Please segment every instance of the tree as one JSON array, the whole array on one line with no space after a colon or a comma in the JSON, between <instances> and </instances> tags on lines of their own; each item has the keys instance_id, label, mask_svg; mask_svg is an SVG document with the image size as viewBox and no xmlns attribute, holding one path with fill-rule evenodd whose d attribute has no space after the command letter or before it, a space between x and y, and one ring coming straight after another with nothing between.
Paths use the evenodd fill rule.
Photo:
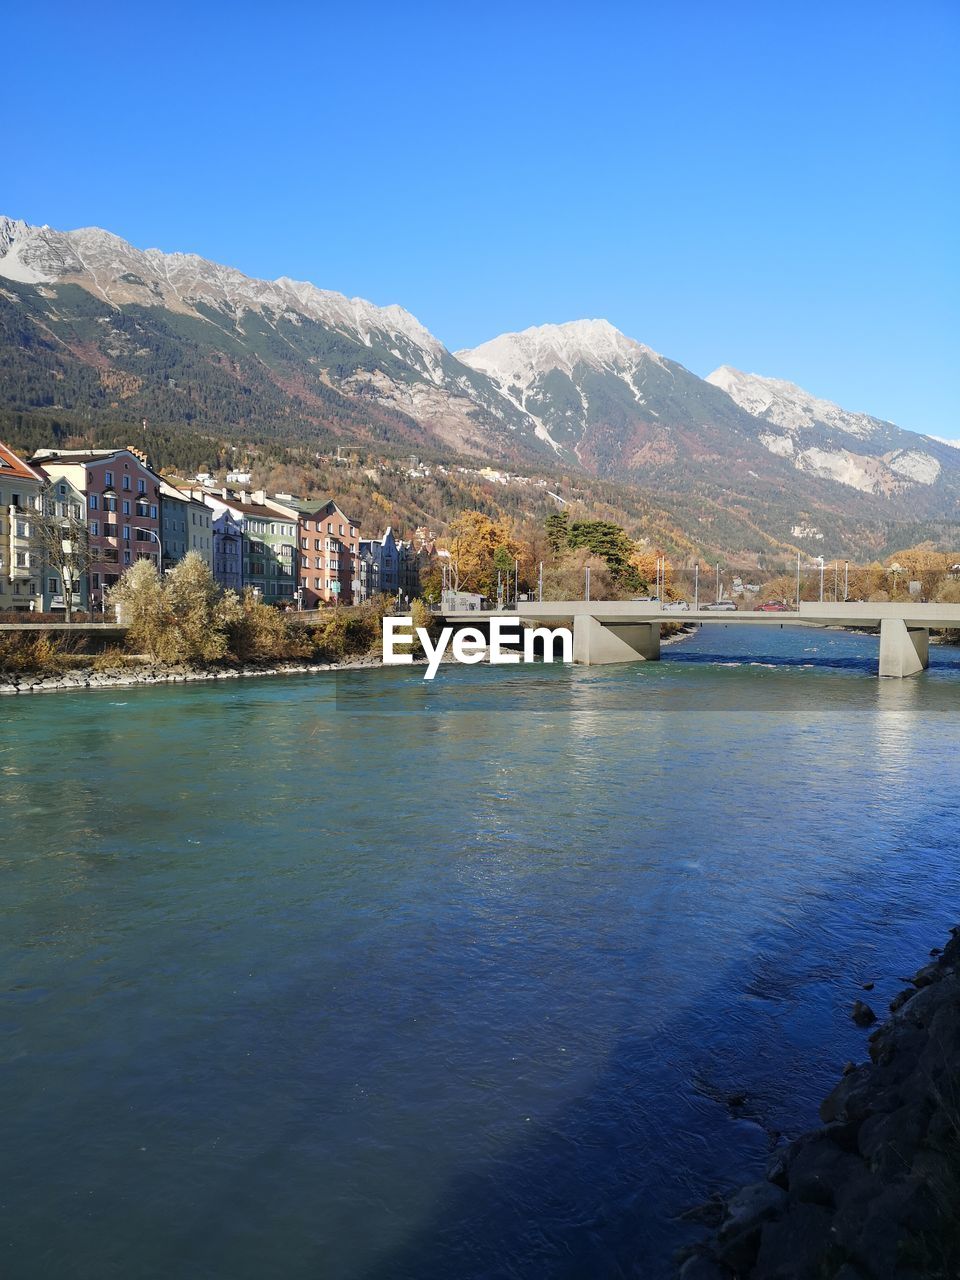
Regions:
<instances>
[{"instance_id":1,"label":"tree","mask_svg":"<svg viewBox=\"0 0 960 1280\"><path fill-rule=\"evenodd\" d=\"M131 647L144 649L155 661L209 663L224 657L228 651L228 628L239 620L241 609L236 594L219 590L208 564L195 552L190 552L162 578L151 560L139 560L125 572L109 593L110 602L119 606L121 619L128 627L127 639Z\"/></svg>"},{"instance_id":2,"label":"tree","mask_svg":"<svg viewBox=\"0 0 960 1280\"><path fill-rule=\"evenodd\" d=\"M639 590L643 582L632 561L636 553L635 545L620 526L610 521L575 521L569 527L569 545L573 548L585 547L594 555L604 560L615 580L630 590Z\"/></svg>"},{"instance_id":3,"label":"tree","mask_svg":"<svg viewBox=\"0 0 960 1280\"><path fill-rule=\"evenodd\" d=\"M565 511L551 512L545 520L545 529L548 543L554 555L558 555L568 546L569 532L569 513Z\"/></svg>"},{"instance_id":4,"label":"tree","mask_svg":"<svg viewBox=\"0 0 960 1280\"><path fill-rule=\"evenodd\" d=\"M41 510L30 516L32 546L46 570L52 570L59 578L64 598L65 620L69 624L73 619L73 592L77 590L89 571L93 558L86 526L82 518L82 511L70 502L56 502L48 491L41 496Z\"/></svg>"},{"instance_id":5,"label":"tree","mask_svg":"<svg viewBox=\"0 0 960 1280\"><path fill-rule=\"evenodd\" d=\"M480 511L463 512L452 524L451 560L459 589L474 591L488 596L493 594L497 578L496 559L499 553L501 569L506 565L513 570L515 560L522 554L523 547L514 537L506 520L496 522Z\"/></svg>"}]
</instances>

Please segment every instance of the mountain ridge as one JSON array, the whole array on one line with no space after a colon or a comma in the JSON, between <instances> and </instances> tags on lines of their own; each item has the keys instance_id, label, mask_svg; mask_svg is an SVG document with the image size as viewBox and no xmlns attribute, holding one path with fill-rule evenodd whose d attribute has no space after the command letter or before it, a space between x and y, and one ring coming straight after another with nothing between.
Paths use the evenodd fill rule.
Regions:
<instances>
[{"instance_id":1,"label":"mountain ridge","mask_svg":"<svg viewBox=\"0 0 960 1280\"><path fill-rule=\"evenodd\" d=\"M661 492L699 494L737 509L782 540L822 512L861 525L866 521L956 517L960 492L960 450L824 401L783 380L766 379L723 366L705 379L598 318L535 326L454 353L398 303L383 307L285 276L266 282L193 254L140 250L100 227L66 233L0 217L0 411L68 415L86 423L149 420L302 441L379 442L531 467L571 469Z\"/></svg>"}]
</instances>

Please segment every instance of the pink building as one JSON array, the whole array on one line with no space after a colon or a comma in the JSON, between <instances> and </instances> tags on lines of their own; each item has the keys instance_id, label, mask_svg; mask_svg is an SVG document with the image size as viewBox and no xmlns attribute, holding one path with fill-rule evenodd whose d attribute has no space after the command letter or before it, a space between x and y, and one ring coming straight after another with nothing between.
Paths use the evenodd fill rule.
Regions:
<instances>
[{"instance_id":1,"label":"pink building","mask_svg":"<svg viewBox=\"0 0 960 1280\"><path fill-rule=\"evenodd\" d=\"M102 606L105 589L114 584L124 570L138 559L149 559L162 570L160 519L160 480L147 464L146 456L134 447L114 450L39 451L32 460L53 481L61 477L71 483L82 494L92 558L88 576L87 595L91 609Z\"/></svg>"}]
</instances>

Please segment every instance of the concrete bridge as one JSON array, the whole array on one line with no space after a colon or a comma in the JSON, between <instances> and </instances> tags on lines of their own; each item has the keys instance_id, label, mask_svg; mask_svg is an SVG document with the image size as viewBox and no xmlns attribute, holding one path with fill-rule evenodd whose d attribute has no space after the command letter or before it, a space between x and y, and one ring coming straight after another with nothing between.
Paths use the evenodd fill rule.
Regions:
<instances>
[{"instance_id":1,"label":"concrete bridge","mask_svg":"<svg viewBox=\"0 0 960 1280\"><path fill-rule=\"evenodd\" d=\"M879 630L880 639L879 676L903 678L927 668L930 629L960 629L960 605L899 603L801 603L799 610L781 612L692 610L684 611L664 610L659 604L634 601L601 601L569 600L519 604L516 609L494 612L459 611L445 614L448 623L481 625L492 617L520 620L534 626L573 625L574 661L587 665L659 659L661 624L690 622L759 627L779 627L785 624Z\"/></svg>"}]
</instances>

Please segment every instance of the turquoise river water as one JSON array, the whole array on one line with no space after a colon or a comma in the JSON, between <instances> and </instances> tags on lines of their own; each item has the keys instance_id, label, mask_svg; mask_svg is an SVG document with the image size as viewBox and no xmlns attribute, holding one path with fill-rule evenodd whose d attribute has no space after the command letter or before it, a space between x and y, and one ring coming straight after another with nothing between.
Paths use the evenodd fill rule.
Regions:
<instances>
[{"instance_id":1,"label":"turquoise river water","mask_svg":"<svg viewBox=\"0 0 960 1280\"><path fill-rule=\"evenodd\" d=\"M676 1216L713 1190L757 1177L774 1142L816 1123L816 1107L848 1058L863 1059L866 1035L848 1017L865 981L879 1010L960 917L960 649L934 649L930 671L906 682L876 680L877 641L864 635L712 626L664 652L663 662L603 668L445 666L432 684L405 668L0 700L0 1273L10 1280L184 1277L340 1280L669 1277L673 1250L698 1232Z\"/></svg>"}]
</instances>

